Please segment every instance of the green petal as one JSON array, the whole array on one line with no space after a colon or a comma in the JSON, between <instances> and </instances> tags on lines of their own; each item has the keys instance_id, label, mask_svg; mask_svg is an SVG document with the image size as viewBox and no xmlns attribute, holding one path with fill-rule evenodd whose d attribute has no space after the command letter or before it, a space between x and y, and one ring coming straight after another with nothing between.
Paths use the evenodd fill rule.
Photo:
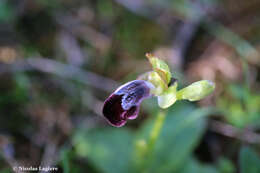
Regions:
<instances>
[{"instance_id":1,"label":"green petal","mask_svg":"<svg viewBox=\"0 0 260 173\"><path fill-rule=\"evenodd\" d=\"M146 56L149 60L149 62L150 62L152 66L154 71L158 73L159 75L163 80L166 84L167 85L168 85L171 79L171 73L168 66L163 60L159 59L151 54L149 53L147 53Z\"/></svg>"},{"instance_id":2,"label":"green petal","mask_svg":"<svg viewBox=\"0 0 260 173\"><path fill-rule=\"evenodd\" d=\"M168 87L165 83L161 78L157 72L152 71L150 72L145 73L137 78L140 80L145 80L153 84L155 88L151 90L151 93L155 95L156 96L157 96L163 93Z\"/></svg>"},{"instance_id":3,"label":"green petal","mask_svg":"<svg viewBox=\"0 0 260 173\"><path fill-rule=\"evenodd\" d=\"M207 80L204 80L200 81L193 83L187 87L186 87L182 89L177 92L177 100L184 99L191 101L196 101L201 99L205 97L210 94L210 93L214 91L215 87L215 84L211 81Z\"/></svg>"},{"instance_id":4,"label":"green petal","mask_svg":"<svg viewBox=\"0 0 260 173\"><path fill-rule=\"evenodd\" d=\"M177 82L175 84L171 86L164 92L160 95L158 97L158 103L159 107L163 108L164 109L169 107L176 102L177 98L176 96Z\"/></svg>"}]
</instances>

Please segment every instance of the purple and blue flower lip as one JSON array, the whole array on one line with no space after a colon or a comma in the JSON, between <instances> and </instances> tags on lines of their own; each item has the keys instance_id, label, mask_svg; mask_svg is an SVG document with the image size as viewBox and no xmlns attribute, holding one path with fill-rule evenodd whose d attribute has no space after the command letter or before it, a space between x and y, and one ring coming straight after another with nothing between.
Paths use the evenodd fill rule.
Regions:
<instances>
[{"instance_id":1,"label":"purple and blue flower lip","mask_svg":"<svg viewBox=\"0 0 260 173\"><path fill-rule=\"evenodd\" d=\"M106 119L112 126L119 127L124 126L128 119L130 119L131 120L137 118L139 112L140 106L141 103L143 99L151 97L152 95L150 92L151 90L154 86L149 82L142 80L136 80L128 82L120 87L114 92L105 100L103 110L103 114Z\"/></svg>"}]
</instances>

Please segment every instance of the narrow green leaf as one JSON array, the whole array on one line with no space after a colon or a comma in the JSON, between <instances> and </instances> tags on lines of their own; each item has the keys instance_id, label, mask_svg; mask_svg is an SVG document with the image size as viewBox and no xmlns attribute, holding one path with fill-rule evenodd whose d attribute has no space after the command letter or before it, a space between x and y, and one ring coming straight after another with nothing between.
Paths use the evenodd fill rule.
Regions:
<instances>
[{"instance_id":1,"label":"narrow green leaf","mask_svg":"<svg viewBox=\"0 0 260 173\"><path fill-rule=\"evenodd\" d=\"M70 171L70 165L69 160L70 162L69 155L70 153L68 152L70 151L65 149L61 151L61 163L64 173L69 173Z\"/></svg>"}]
</instances>

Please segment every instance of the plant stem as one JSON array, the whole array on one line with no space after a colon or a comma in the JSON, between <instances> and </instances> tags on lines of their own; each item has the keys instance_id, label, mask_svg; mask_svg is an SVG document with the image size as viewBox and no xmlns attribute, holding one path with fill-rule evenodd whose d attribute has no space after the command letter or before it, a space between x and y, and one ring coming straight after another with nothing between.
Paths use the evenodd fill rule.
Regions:
<instances>
[{"instance_id":1,"label":"plant stem","mask_svg":"<svg viewBox=\"0 0 260 173\"><path fill-rule=\"evenodd\" d=\"M162 126L164 122L166 116L166 112L164 111L160 111L157 116L153 127L151 131L148 143L148 151L149 149L152 150L153 148L155 143L158 138L159 135L161 131Z\"/></svg>"},{"instance_id":2,"label":"plant stem","mask_svg":"<svg viewBox=\"0 0 260 173\"><path fill-rule=\"evenodd\" d=\"M148 164L151 160L151 154L153 153L154 147L155 144L160 134L163 124L165 120L166 115L166 111L160 111L157 115L156 119L152 128L150 132L150 134L147 143L147 148L144 155L142 164L140 169L142 173L144 173L148 172L147 167Z\"/></svg>"}]
</instances>

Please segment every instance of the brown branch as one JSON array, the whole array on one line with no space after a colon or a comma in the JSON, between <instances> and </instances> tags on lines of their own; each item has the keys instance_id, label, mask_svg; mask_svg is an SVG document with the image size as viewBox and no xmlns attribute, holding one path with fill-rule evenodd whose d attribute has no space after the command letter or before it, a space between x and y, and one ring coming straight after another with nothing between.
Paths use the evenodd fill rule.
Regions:
<instances>
[{"instance_id":1,"label":"brown branch","mask_svg":"<svg viewBox=\"0 0 260 173\"><path fill-rule=\"evenodd\" d=\"M224 123L219 121L213 120L210 121L210 127L209 125L210 130L211 130L222 135L233 138L249 143L254 144L259 144L260 142L260 134L258 134L250 130L246 129L240 129L229 124Z\"/></svg>"},{"instance_id":2,"label":"brown branch","mask_svg":"<svg viewBox=\"0 0 260 173\"><path fill-rule=\"evenodd\" d=\"M16 172L20 173L19 169L17 169L20 164L19 163L14 157L14 147L10 139L9 138L9 137L2 135L0 135L0 153L5 161L10 167L14 172Z\"/></svg>"},{"instance_id":3,"label":"brown branch","mask_svg":"<svg viewBox=\"0 0 260 173\"><path fill-rule=\"evenodd\" d=\"M54 142L48 141L48 143L46 143L46 145L44 149L44 154L43 152L42 160L40 166L43 167L53 167L56 162L58 157L58 153L56 143ZM47 171L45 171L40 171L40 173L43 173Z\"/></svg>"},{"instance_id":4,"label":"brown branch","mask_svg":"<svg viewBox=\"0 0 260 173\"><path fill-rule=\"evenodd\" d=\"M92 72L84 70L78 67L71 65L66 64L53 60L45 58L37 57L33 58L28 58L9 65L7 64L0 64L0 73L8 72L11 71L11 72L24 71L37 70L42 72L54 74L66 79L70 79L78 81L82 83L101 90L109 92L113 91L119 84L116 82L108 78L104 77Z\"/></svg>"}]
</instances>

